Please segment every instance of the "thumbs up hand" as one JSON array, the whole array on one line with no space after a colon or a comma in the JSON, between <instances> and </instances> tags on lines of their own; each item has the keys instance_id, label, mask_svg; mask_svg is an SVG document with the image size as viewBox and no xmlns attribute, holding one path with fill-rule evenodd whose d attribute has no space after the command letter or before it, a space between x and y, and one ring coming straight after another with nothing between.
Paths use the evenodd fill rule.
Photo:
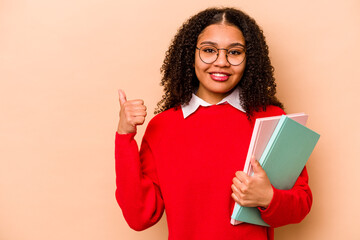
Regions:
<instances>
[{"instance_id":1,"label":"thumbs up hand","mask_svg":"<svg viewBox=\"0 0 360 240\"><path fill-rule=\"evenodd\" d=\"M136 100L130 100L128 101L125 94L123 90L119 89L118 92L119 94L120 112L119 114L120 118L117 132L120 134L126 134L136 132L136 127L137 125L141 125L144 123L146 115L147 115L146 110L146 106L144 105L144 101L140 99Z\"/></svg>"},{"instance_id":2,"label":"thumbs up hand","mask_svg":"<svg viewBox=\"0 0 360 240\"><path fill-rule=\"evenodd\" d=\"M231 186L233 192L231 196L239 205L247 207L260 207L267 208L272 200L273 195L273 191L272 186L265 172L257 160L252 156L251 163L254 173L252 176L248 176L245 172L239 171L234 175L236 175L233 179L233 183Z\"/></svg>"}]
</instances>

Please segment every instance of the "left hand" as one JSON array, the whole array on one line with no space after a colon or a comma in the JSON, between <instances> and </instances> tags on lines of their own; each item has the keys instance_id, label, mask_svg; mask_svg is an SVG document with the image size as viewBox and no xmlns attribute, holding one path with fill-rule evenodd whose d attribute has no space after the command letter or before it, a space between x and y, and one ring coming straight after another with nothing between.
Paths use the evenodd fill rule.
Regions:
<instances>
[{"instance_id":1,"label":"left hand","mask_svg":"<svg viewBox=\"0 0 360 240\"><path fill-rule=\"evenodd\" d=\"M237 171L233 179L233 183L231 186L233 192L231 196L239 205L246 207L260 207L267 208L271 201L274 193L273 192L272 186L268 178L266 173L261 166L257 160L253 157L251 159L251 164L254 171L254 175L250 176L246 173L242 171Z\"/></svg>"}]
</instances>

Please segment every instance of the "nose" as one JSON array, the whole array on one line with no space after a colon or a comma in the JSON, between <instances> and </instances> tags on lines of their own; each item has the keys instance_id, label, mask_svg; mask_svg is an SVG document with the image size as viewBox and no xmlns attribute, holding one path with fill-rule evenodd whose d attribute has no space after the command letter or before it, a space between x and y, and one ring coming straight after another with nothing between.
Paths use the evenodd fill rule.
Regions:
<instances>
[{"instance_id":1,"label":"nose","mask_svg":"<svg viewBox=\"0 0 360 240\"><path fill-rule=\"evenodd\" d=\"M219 49L218 53L218 57L214 63L217 66L222 66L222 67L226 66L226 67L230 66L230 64L227 59L227 51L224 49Z\"/></svg>"}]
</instances>

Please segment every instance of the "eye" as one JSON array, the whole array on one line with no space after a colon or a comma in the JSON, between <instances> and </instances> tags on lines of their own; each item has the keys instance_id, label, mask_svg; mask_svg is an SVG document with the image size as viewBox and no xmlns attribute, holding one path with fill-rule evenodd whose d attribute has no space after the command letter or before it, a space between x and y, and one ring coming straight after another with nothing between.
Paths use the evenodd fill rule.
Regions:
<instances>
[{"instance_id":1,"label":"eye","mask_svg":"<svg viewBox=\"0 0 360 240\"><path fill-rule=\"evenodd\" d=\"M205 46L201 48L201 51L208 54L216 54L217 52L216 48L209 46Z\"/></svg>"},{"instance_id":2,"label":"eye","mask_svg":"<svg viewBox=\"0 0 360 240\"><path fill-rule=\"evenodd\" d=\"M231 48L233 49L229 49L228 52L229 55L233 55L235 56L242 55L244 53L244 49L240 48Z\"/></svg>"}]
</instances>

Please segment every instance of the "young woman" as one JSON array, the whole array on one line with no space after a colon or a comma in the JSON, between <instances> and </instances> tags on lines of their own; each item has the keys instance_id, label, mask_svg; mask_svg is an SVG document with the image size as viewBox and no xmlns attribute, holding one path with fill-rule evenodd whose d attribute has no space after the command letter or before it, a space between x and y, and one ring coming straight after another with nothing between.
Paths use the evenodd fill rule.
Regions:
<instances>
[{"instance_id":1,"label":"young woman","mask_svg":"<svg viewBox=\"0 0 360 240\"><path fill-rule=\"evenodd\" d=\"M272 186L266 174L257 161L253 159L252 164L255 173L251 177L242 172L253 128L254 120L258 118L284 114L281 104L275 96L276 88L266 42L262 32L254 20L241 11L231 8L214 8L202 11L185 22L176 35L166 55L162 69L163 77L161 82L164 87L165 94L158 105L157 114L148 124L139 152L134 137L137 125L143 124L146 114L146 108L142 100L127 100L124 92L120 90L120 118L115 143L115 150L117 183L116 198L130 227L136 230L143 230L155 224L161 217L165 208L169 232L169 239L175 240L208 239L273 239L273 228L287 224L300 222L310 210L313 201L305 168L291 190L278 190ZM262 217L271 227L266 227L243 223L234 227L229 221L235 201L243 206L258 207Z\"/></svg>"}]
</instances>

